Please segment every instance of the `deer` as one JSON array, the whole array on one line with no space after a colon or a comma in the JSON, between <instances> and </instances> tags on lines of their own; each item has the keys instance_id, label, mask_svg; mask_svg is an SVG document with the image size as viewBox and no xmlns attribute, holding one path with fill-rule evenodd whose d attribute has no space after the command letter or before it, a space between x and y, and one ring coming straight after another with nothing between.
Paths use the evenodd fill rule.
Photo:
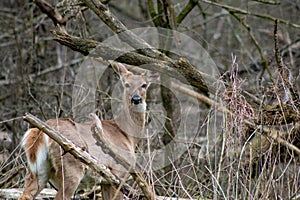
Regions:
<instances>
[{"instance_id":1,"label":"deer","mask_svg":"<svg viewBox=\"0 0 300 200\"><path fill-rule=\"evenodd\" d=\"M25 179L25 187L23 193L18 200L30 200L35 198L46 185L48 181L57 189L55 200L70 199L74 194L80 182L88 169L84 164L74 158L71 154L63 152L59 145L44 133L36 128L31 128L24 133L22 145L26 155L28 164ZM112 66L118 70L124 91L122 101L123 108L119 115L110 120L101 120L103 128L104 135L106 139L121 156L129 163L135 164L135 148L144 132L145 127L146 107L146 98L147 90L152 80L158 78L157 74L153 76L154 72L146 71L140 74L135 74L129 71L123 64L114 62ZM48 120L45 122L81 148L86 148L89 153L110 169L112 173L124 180L128 179L128 174L125 169L121 166L111 157L103 152L102 147L97 145L97 139L93 137L91 129L94 122L90 121L82 123L77 123L68 118L58 118ZM112 185L104 181L100 183L101 185L102 199L107 200L115 199L118 200L123 199L123 194Z\"/></svg>"}]
</instances>

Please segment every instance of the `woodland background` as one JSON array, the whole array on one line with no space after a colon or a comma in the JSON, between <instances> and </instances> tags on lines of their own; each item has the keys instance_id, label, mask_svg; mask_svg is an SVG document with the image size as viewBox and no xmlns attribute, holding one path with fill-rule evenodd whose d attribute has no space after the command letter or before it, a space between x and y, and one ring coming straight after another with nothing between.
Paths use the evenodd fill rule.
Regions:
<instances>
[{"instance_id":1,"label":"woodland background","mask_svg":"<svg viewBox=\"0 0 300 200\"><path fill-rule=\"evenodd\" d=\"M199 43L209 54L215 63L220 73L218 80L223 82L226 88L223 92L210 91L204 86L194 86L194 90L203 96L217 101L222 98L222 109L209 101L198 99L200 121L192 121L199 129L194 139L180 159L160 170L145 169L145 176L153 185L158 195L172 197L214 199L300 199L300 170L299 159L300 138L299 134L300 122L300 97L300 1L242 0L211 1L207 0L126 0L122 1L108 0L101 2L129 29L148 27L161 27L176 30L189 36ZM0 181L0 188L23 188L26 162L19 144L24 133L29 126L21 117L28 111L44 120L55 117L73 117L72 106L75 79L80 66L92 48L79 51L81 47L71 49L53 40L64 30L71 36L100 42L115 34L116 30L106 24L89 8L81 1L47 1L63 19L59 21L59 17L52 15L52 19L41 10L36 1L5 0L0 2L0 129L1 174ZM171 142L177 133L181 112L177 100L168 88L155 85L150 90L148 103L150 108L164 111L160 113L164 119L163 129L150 139L151 148L157 149ZM101 110L102 118L111 119L110 96L111 87L117 79L112 70L108 69L100 82L101 87L97 93L97 104ZM212 117L218 119L212 130L208 129ZM181 55L173 55L168 52L162 52L177 61ZM147 148L147 142L138 149L141 150ZM173 79L165 76L166 82ZM129 60L127 64L135 64ZM187 101L183 106L189 106ZM277 18L278 24L274 26Z\"/></svg>"}]
</instances>

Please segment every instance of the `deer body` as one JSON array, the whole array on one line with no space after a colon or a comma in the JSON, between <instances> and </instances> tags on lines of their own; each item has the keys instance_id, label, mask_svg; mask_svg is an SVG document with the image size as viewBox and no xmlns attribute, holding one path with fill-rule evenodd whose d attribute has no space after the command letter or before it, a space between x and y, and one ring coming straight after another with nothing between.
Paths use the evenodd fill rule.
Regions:
<instances>
[{"instance_id":1,"label":"deer body","mask_svg":"<svg viewBox=\"0 0 300 200\"><path fill-rule=\"evenodd\" d=\"M68 153L65 154L58 144L37 128L32 128L27 131L24 136L23 144L28 162L28 166L25 181L25 188L23 194L19 199L22 200L34 199L45 186L49 180L58 190L55 199L70 199L75 192L86 171L87 167ZM118 117L112 120L103 120L102 123L105 136L108 142L113 146L114 150L118 153L130 163L135 164L135 156L134 151L139 138L143 133L145 121L146 101L146 90L149 83L146 74L136 75L130 72L121 64L116 64L119 70L121 79L124 87L123 104L123 110ZM87 149L89 153L99 160L110 169L113 173L122 178L126 178L126 171L121 165L117 164L113 158L103 152L100 146L97 145L97 141L93 136L91 129L93 122L77 123L69 119L52 119L45 122L58 131L78 146ZM119 192L111 185L102 183L102 197L104 200L117 199L123 199L123 195Z\"/></svg>"}]
</instances>

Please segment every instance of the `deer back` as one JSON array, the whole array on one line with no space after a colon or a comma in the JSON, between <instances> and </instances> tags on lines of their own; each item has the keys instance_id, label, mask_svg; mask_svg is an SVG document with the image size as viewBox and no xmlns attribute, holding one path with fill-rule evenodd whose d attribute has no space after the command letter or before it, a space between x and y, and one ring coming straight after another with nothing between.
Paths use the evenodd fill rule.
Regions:
<instances>
[{"instance_id":1,"label":"deer back","mask_svg":"<svg viewBox=\"0 0 300 200\"><path fill-rule=\"evenodd\" d=\"M95 137L93 132L91 130L92 125L93 127L93 122L77 123L69 119L52 119L47 121L47 124L55 129L78 146L82 148L87 150L92 156L98 159L101 163L114 171L125 172L125 169L120 165L109 155L105 153ZM110 144L116 152L126 160L131 163L135 163L134 147L125 132L122 131L116 124L114 120L103 120L102 123L105 137ZM60 155L64 153L59 147L57 143L50 139L50 155L54 163L57 167L61 167L59 163L61 163L60 159ZM69 159L72 165L74 161L73 157L72 159ZM118 173L118 175L122 175L122 173Z\"/></svg>"}]
</instances>

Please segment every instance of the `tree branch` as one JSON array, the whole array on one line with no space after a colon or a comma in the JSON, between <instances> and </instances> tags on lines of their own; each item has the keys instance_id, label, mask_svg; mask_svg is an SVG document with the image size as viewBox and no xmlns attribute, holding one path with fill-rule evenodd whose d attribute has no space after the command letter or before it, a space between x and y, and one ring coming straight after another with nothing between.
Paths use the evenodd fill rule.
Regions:
<instances>
[{"instance_id":1,"label":"tree branch","mask_svg":"<svg viewBox=\"0 0 300 200\"><path fill-rule=\"evenodd\" d=\"M251 39L259 53L261 60L261 62L263 66L267 71L269 75L272 82L274 83L273 76L268 64L267 59L264 57L263 52L250 27L245 21L246 20L241 19L237 14L237 13L231 11L227 9L226 9L229 13L241 23L243 27L245 27Z\"/></svg>"},{"instance_id":2,"label":"tree branch","mask_svg":"<svg viewBox=\"0 0 300 200\"><path fill-rule=\"evenodd\" d=\"M36 73L29 74L29 79L30 81L34 81L34 79L40 76L42 76L49 73L60 70L61 69L64 67L68 66L72 66L78 63L81 63L83 59L84 58L77 58L79 59L74 59L68 62L66 62L60 63L54 66L50 66L47 68L41 71L39 71ZM21 82L21 80L13 79L15 80L0 80L0 86L13 84ZM4 97L0 97L0 102L1 100Z\"/></svg>"},{"instance_id":3,"label":"tree branch","mask_svg":"<svg viewBox=\"0 0 300 200\"><path fill-rule=\"evenodd\" d=\"M1 188L6 184L10 182L14 177L25 169L23 166L18 166L16 167L15 167L8 172L7 174L3 174L1 175L2 177L0 179L0 188Z\"/></svg>"},{"instance_id":4,"label":"tree branch","mask_svg":"<svg viewBox=\"0 0 300 200\"><path fill-rule=\"evenodd\" d=\"M115 60L119 62L137 66L149 70L157 71L158 72L163 73L179 80L185 83L187 81L193 86L198 89L205 94L208 94L208 89L204 81L203 81L201 73L190 65L186 59L182 57L176 62L163 61L145 56L134 52L125 52L121 50L104 45L98 42L93 40L83 39L78 37L72 36L64 32L56 31L52 31L55 40L64 45L68 47L85 55L89 55L93 57L101 57L107 60ZM183 76L185 78L180 78ZM180 77L178 73L181 75Z\"/></svg>"},{"instance_id":5,"label":"tree branch","mask_svg":"<svg viewBox=\"0 0 300 200\"><path fill-rule=\"evenodd\" d=\"M51 4L44 0L35 0L35 4L40 8L42 12L46 14L53 22L56 26L60 26L58 27L63 31L65 31L65 27L66 23L69 19L68 17L62 17L57 11Z\"/></svg>"}]
</instances>

